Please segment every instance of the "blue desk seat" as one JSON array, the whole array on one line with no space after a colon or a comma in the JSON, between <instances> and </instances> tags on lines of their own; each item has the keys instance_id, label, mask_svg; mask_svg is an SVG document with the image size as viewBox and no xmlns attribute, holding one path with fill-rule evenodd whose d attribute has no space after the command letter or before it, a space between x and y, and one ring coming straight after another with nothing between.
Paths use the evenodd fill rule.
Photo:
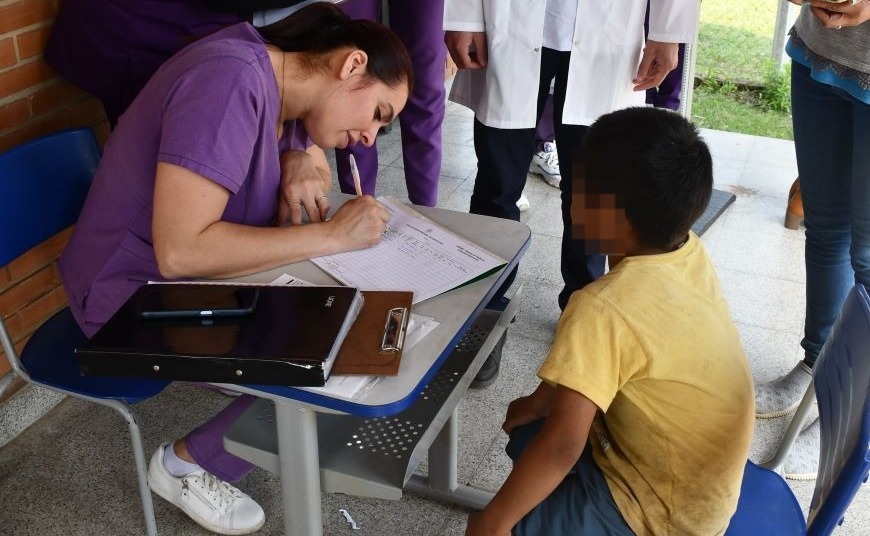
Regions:
<instances>
[{"instance_id":1,"label":"blue desk seat","mask_svg":"<svg viewBox=\"0 0 870 536\"><path fill-rule=\"evenodd\" d=\"M813 536L829 535L843 521L846 510L870 471L870 300L866 287L859 284L851 290L814 367L812 385L818 402L821 433L820 464L814 492L806 522L795 497L779 475L749 462L746 468L737 510L725 536L768 534L807 534Z\"/></svg>"},{"instance_id":2,"label":"blue desk seat","mask_svg":"<svg viewBox=\"0 0 870 536\"><path fill-rule=\"evenodd\" d=\"M0 266L4 266L29 250L73 224L77 219L100 158L100 151L91 129L78 128L51 134L16 147L0 155L0 242ZM82 377L73 351L86 340L68 308L64 308L46 321L32 335L19 356L0 314L0 341L14 373L29 383L110 407L120 413L128 423L134 455L140 496L148 535L157 534L150 491L147 484L146 464L139 427L129 405L154 396L163 390L168 382L132 379Z\"/></svg>"}]
</instances>

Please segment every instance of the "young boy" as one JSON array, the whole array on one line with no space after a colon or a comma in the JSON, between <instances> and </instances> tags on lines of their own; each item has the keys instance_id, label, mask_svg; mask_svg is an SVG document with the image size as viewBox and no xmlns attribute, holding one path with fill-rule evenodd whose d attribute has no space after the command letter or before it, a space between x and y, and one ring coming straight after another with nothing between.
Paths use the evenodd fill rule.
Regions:
<instances>
[{"instance_id":1,"label":"young boy","mask_svg":"<svg viewBox=\"0 0 870 536\"><path fill-rule=\"evenodd\" d=\"M503 427L511 437L507 450L515 463L511 474L485 510L470 516L466 535L554 535L641 534L717 535L724 532L735 509L753 428L755 399L748 364L713 267L699 239L690 229L709 201L712 187L711 155L695 128L680 115L654 108L631 108L603 116L588 129L582 160L575 165L574 231L601 253L624 256L606 275L573 294L561 317L551 351L537 374L543 381L532 394L511 402Z\"/></svg>"}]
</instances>

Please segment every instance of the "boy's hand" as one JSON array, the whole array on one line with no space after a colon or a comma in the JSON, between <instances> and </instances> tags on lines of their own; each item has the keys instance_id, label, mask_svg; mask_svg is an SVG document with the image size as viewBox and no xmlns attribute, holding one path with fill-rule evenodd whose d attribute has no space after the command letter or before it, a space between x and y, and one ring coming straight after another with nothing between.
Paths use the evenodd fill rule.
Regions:
<instances>
[{"instance_id":1,"label":"boy's hand","mask_svg":"<svg viewBox=\"0 0 870 536\"><path fill-rule=\"evenodd\" d=\"M514 412L539 413L534 407L534 399L545 401L549 413L539 432L529 443L518 459L504 484L482 512L469 518L468 534L505 534L555 490L578 460L587 442L592 422L598 410L597 406L582 394L565 387L542 383L534 394L511 403Z\"/></svg>"},{"instance_id":2,"label":"boy's hand","mask_svg":"<svg viewBox=\"0 0 870 536\"><path fill-rule=\"evenodd\" d=\"M502 427L505 432L509 434L513 428L530 423L545 417L549 414L551 404L556 391L555 387L542 381L534 392L527 396L519 398L509 404L505 420Z\"/></svg>"},{"instance_id":3,"label":"boy's hand","mask_svg":"<svg viewBox=\"0 0 870 536\"><path fill-rule=\"evenodd\" d=\"M501 428L508 434L516 427L531 423L546 416L547 410L532 396L527 396L514 400L509 404L504 423Z\"/></svg>"}]
</instances>

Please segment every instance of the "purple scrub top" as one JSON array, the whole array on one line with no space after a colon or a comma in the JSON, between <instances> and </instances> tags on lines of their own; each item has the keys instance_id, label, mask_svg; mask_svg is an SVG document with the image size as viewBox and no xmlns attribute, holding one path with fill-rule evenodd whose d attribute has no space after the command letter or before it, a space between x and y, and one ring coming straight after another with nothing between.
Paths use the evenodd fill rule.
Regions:
<instances>
[{"instance_id":1,"label":"purple scrub top","mask_svg":"<svg viewBox=\"0 0 870 536\"><path fill-rule=\"evenodd\" d=\"M215 33L186 47L160 67L125 113L110 136L75 231L58 264L72 311L87 336L95 333L138 287L150 280L163 280L158 270L152 243L152 216L155 175L158 161L182 166L226 188L231 194L221 220L256 226L270 226L276 217L280 182L280 152L289 149L306 149L311 143L300 123L287 122L282 138L278 141L276 122L280 100L277 84L265 45L255 28L242 22Z\"/></svg>"}]
</instances>

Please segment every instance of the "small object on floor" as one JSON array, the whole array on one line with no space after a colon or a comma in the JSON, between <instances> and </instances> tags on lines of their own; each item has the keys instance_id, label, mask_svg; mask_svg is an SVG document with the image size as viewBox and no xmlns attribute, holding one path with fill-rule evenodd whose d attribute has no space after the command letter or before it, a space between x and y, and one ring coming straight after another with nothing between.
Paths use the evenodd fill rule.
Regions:
<instances>
[{"instance_id":1,"label":"small object on floor","mask_svg":"<svg viewBox=\"0 0 870 536\"><path fill-rule=\"evenodd\" d=\"M163 443L152 456L148 470L148 484L152 491L179 508L199 525L215 533L230 535L242 535L251 533L261 528L265 521L265 515L261 507L249 496L228 483L202 469L181 477L175 477L166 470L163 463L164 450L171 447L169 443Z\"/></svg>"},{"instance_id":2,"label":"small object on floor","mask_svg":"<svg viewBox=\"0 0 870 536\"><path fill-rule=\"evenodd\" d=\"M360 528L351 516L347 510L343 509L339 509L339 513L341 513L345 518L350 525L353 530L359 530Z\"/></svg>"},{"instance_id":3,"label":"small object on floor","mask_svg":"<svg viewBox=\"0 0 870 536\"><path fill-rule=\"evenodd\" d=\"M491 352L473 380L470 386L472 388L484 388L489 386L495 382L499 373L503 347L506 339L507 329L499 339Z\"/></svg>"},{"instance_id":4,"label":"small object on floor","mask_svg":"<svg viewBox=\"0 0 870 536\"><path fill-rule=\"evenodd\" d=\"M800 188L798 178L796 178L790 188L788 199L787 208L784 221L784 225L787 229L794 230L798 230L803 221L804 213Z\"/></svg>"},{"instance_id":5,"label":"small object on floor","mask_svg":"<svg viewBox=\"0 0 870 536\"><path fill-rule=\"evenodd\" d=\"M788 374L773 381L757 385L755 390L756 418L768 419L786 415L794 411L798 406L812 378L812 369L801 360Z\"/></svg>"},{"instance_id":6,"label":"small object on floor","mask_svg":"<svg viewBox=\"0 0 870 536\"><path fill-rule=\"evenodd\" d=\"M692 226L692 230L699 236L703 235L716 219L724 213L725 209L733 203L736 198L735 194L713 188L710 200L704 212L696 221Z\"/></svg>"},{"instance_id":7,"label":"small object on floor","mask_svg":"<svg viewBox=\"0 0 870 536\"><path fill-rule=\"evenodd\" d=\"M516 204L519 209L521 213L529 210L530 204L528 198L523 193Z\"/></svg>"},{"instance_id":8,"label":"small object on floor","mask_svg":"<svg viewBox=\"0 0 870 536\"><path fill-rule=\"evenodd\" d=\"M530 167L529 172L533 174L541 176L547 184L556 188L560 188L561 176L559 166L559 160L555 142L544 142L543 149L534 153Z\"/></svg>"},{"instance_id":9,"label":"small object on floor","mask_svg":"<svg viewBox=\"0 0 870 536\"><path fill-rule=\"evenodd\" d=\"M817 415L814 420L805 426L796 439L783 464L782 473L784 478L792 480L803 481L813 480L817 478L820 456L820 422Z\"/></svg>"}]
</instances>

